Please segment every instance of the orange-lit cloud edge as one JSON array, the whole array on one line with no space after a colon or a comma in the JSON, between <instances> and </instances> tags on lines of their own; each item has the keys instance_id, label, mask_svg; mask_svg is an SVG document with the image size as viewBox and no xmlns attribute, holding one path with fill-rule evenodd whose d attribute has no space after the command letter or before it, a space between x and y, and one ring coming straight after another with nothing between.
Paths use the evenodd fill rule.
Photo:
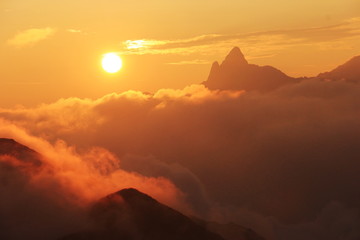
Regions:
<instances>
[{"instance_id":1,"label":"orange-lit cloud edge","mask_svg":"<svg viewBox=\"0 0 360 240\"><path fill-rule=\"evenodd\" d=\"M154 110L166 107L167 102L180 101L196 103L225 97L234 98L240 95L243 91L232 92L228 91L221 92L208 90L203 85L193 85L181 90L163 89L151 95L136 91L128 91L121 93L112 93L95 100L76 98L61 99L53 104L42 104L34 108L0 109L1 114L0 121L0 136L13 139L38 152L43 156L44 167L40 172L35 169L27 169L27 175L31 176L31 184L38 185L45 189L50 188L56 183L65 197L72 195L72 199L59 199L72 202L76 204L88 204L108 194L127 187L134 187L155 197L161 201L185 212L192 212L191 208L185 201L184 194L169 181L163 177L146 177L134 172L128 172L121 169L121 160L104 148L93 146L87 149L85 153L78 153L75 146L70 146L63 140L50 137L51 143L43 133L36 132L45 130L50 132L65 133L81 131L91 131L92 127L103 124L107 121L106 116L102 117L96 113L96 108L118 101L129 101L139 105L149 101L155 101ZM0 160L17 165L17 162L3 156ZM16 115L21 117L17 119Z\"/></svg>"},{"instance_id":2,"label":"orange-lit cloud edge","mask_svg":"<svg viewBox=\"0 0 360 240\"><path fill-rule=\"evenodd\" d=\"M31 108L20 107L9 109L0 109L0 136L12 138L44 155L44 167L40 172L25 170L31 179L31 184L52 193L55 185L64 198L59 200L85 204L125 187L135 187L153 196L161 201L185 212L192 212L203 207L206 214L239 222L257 219L247 224L267 236L274 236L272 221L238 206L233 209L217 203L224 201L244 201L271 212L263 200L275 204L272 208L280 217L312 215L306 206L327 206L337 199L328 196L329 192L342 192L343 185L351 185L356 174L338 171L336 157L342 152L348 169L359 169L354 157L356 153L342 151L342 141L347 142L346 149L354 150L355 138L360 134L358 126L359 118L358 112L360 87L356 84L339 81L330 82L315 80L308 80L264 94L240 91L212 91L201 85L192 85L180 90L162 89L153 94L136 91L109 94L97 99L65 98L51 104L44 104ZM331 190L314 191L322 184L315 181L311 183L312 188L308 188L313 167L327 170L318 172L315 177L331 182L335 173L340 175ZM304 170L305 178L293 179L288 173L294 171ZM352 201L349 197L354 188L349 188L344 195L345 206ZM317 146L316 150L320 161L311 158L314 150L311 146ZM207 191L217 198L214 202L207 195ZM276 201L280 198L287 198L286 203ZM267 176L272 176L275 181L266 181ZM285 184L290 179L295 187ZM251 189L257 189L256 199ZM342 138L334 137L334 130ZM284 154L290 162L283 162ZM333 146L330 156L328 146ZM234 175L241 179L234 181ZM243 189L239 193L233 189ZM10 161L4 157L1 161Z\"/></svg>"}]
</instances>

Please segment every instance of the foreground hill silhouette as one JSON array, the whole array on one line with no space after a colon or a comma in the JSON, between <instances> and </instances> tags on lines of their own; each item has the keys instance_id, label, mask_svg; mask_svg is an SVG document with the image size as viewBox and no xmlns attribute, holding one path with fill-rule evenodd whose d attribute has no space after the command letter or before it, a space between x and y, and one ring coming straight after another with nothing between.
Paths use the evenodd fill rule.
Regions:
<instances>
[{"instance_id":1,"label":"foreground hill silhouette","mask_svg":"<svg viewBox=\"0 0 360 240\"><path fill-rule=\"evenodd\" d=\"M18 143L12 139L4 138L0 138L0 156L6 156L13 157L17 159L22 161L23 163L27 163L33 165L40 166L41 164L41 155L33 150L23 145Z\"/></svg>"},{"instance_id":2,"label":"foreground hill silhouette","mask_svg":"<svg viewBox=\"0 0 360 240\"><path fill-rule=\"evenodd\" d=\"M160 203L151 197L132 188L116 192L105 197L96 202L89 210L87 219L90 223L88 228L79 231L69 235L65 232L59 236L61 240L110 240L114 239L129 240L135 240L139 239L150 240L160 240L164 239L179 240L262 240L264 239L251 230L234 224L220 224L197 219L190 218L175 210ZM2 184L13 180L9 178L18 178L25 169L37 169L41 168L42 162L42 156L35 151L11 139L4 138L0 138L0 173L4 173L11 168L10 174L0 176L3 182L0 182L0 190L2 190ZM43 217L56 215L56 212L52 213L47 213L43 216L43 211L39 211L33 215L27 214L27 209L24 213L13 215L13 219L25 213L25 218L19 219L15 222L26 220L30 226L39 216ZM0 231L0 239L13 239L11 235L3 235ZM5 227L4 222L0 221L0 229L5 229L6 227L17 228L11 225ZM21 178L25 185L29 179L22 175ZM31 208L27 199L23 199L23 204ZM8 158L15 159L15 163L3 160ZM11 195L7 194L7 198L12 199ZM37 200L35 195L32 201ZM56 226L57 230L62 226ZM67 235L62 238L61 235ZM28 236L30 240L33 237ZM21 211L22 207L17 210Z\"/></svg>"},{"instance_id":3,"label":"foreground hill silhouette","mask_svg":"<svg viewBox=\"0 0 360 240\"><path fill-rule=\"evenodd\" d=\"M194 218L193 219L194 221L207 228L207 229L220 235L227 240L244 240L248 239L255 240L265 240L264 238L260 236L255 232L251 229L243 227L233 223L224 224L220 224L216 222L208 222L200 219Z\"/></svg>"},{"instance_id":4,"label":"foreground hill silhouette","mask_svg":"<svg viewBox=\"0 0 360 240\"><path fill-rule=\"evenodd\" d=\"M207 80L203 83L207 88L215 90L217 89L222 90L240 90L266 92L271 91L283 86L296 83L308 79L331 80L335 81L338 80L343 80L351 82L358 82L360 78L360 56L355 57L346 63L329 72L319 74L317 77L307 78L294 78L289 76L277 69L271 66L260 66L248 63L241 51L238 47L234 47L226 57L220 66L218 62L214 62L212 66Z\"/></svg>"},{"instance_id":5,"label":"foreground hill silhouette","mask_svg":"<svg viewBox=\"0 0 360 240\"><path fill-rule=\"evenodd\" d=\"M110 239L117 239L130 240L134 239L155 240L165 240L169 239L176 240L231 240L235 239L240 240L262 240L264 239L250 229L244 228L235 224L220 224L213 222L207 222L203 220L189 218L181 213L158 202L149 196L133 188L129 188L109 195L99 201L93 206L90 216L93 222L93 227L88 230L70 235L61 239L64 240L72 240L87 239L91 240Z\"/></svg>"},{"instance_id":6,"label":"foreground hill silhouette","mask_svg":"<svg viewBox=\"0 0 360 240\"><path fill-rule=\"evenodd\" d=\"M184 215L158 202L154 199L147 195L142 193L135 189L129 188L109 195L98 202L93 206L90 216L93 222L93 227L89 230L64 237L62 240L70 240L87 239L91 240L110 239L122 239L126 240L135 239L164 240L170 239L177 240L183 239L196 240L225 240L220 235L210 232L204 227L196 223Z\"/></svg>"},{"instance_id":7,"label":"foreground hill silhouette","mask_svg":"<svg viewBox=\"0 0 360 240\"><path fill-rule=\"evenodd\" d=\"M173 209L166 206L158 202L149 196L132 188L128 188L111 194L97 202L92 209L90 215L94 225L91 229L64 237L62 240L72 240L87 239L92 240L105 239L132 239L159 240L166 239L185 240L265 240L250 229L245 228L234 224L221 224L214 222L207 222L200 219L190 218Z\"/></svg>"}]
</instances>

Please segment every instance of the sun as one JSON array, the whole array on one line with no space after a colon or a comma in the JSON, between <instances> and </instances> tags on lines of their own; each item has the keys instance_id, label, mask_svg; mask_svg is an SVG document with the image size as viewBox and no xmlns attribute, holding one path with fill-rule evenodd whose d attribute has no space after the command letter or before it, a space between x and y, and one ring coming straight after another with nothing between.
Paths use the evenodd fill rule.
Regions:
<instances>
[{"instance_id":1,"label":"sun","mask_svg":"<svg viewBox=\"0 0 360 240\"><path fill-rule=\"evenodd\" d=\"M108 53L103 55L102 64L103 69L107 72L110 73L115 73L119 71L122 67L122 61L120 57L115 53Z\"/></svg>"}]
</instances>

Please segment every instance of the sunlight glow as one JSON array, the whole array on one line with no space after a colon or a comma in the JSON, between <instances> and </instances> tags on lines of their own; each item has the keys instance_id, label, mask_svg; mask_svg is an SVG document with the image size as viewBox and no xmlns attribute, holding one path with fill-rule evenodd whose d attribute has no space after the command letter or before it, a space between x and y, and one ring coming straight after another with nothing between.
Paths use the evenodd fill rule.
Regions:
<instances>
[{"instance_id":1,"label":"sunlight glow","mask_svg":"<svg viewBox=\"0 0 360 240\"><path fill-rule=\"evenodd\" d=\"M115 73L119 71L122 67L122 61L120 57L115 53L108 53L104 55L102 61L102 66L105 71L109 73Z\"/></svg>"},{"instance_id":2,"label":"sunlight glow","mask_svg":"<svg viewBox=\"0 0 360 240\"><path fill-rule=\"evenodd\" d=\"M142 40L127 40L122 43L125 45L126 49L133 50L135 50L145 48L145 49L149 48L153 46L159 46L164 45L168 43L168 41L156 40L144 39L140 39Z\"/></svg>"},{"instance_id":3,"label":"sunlight glow","mask_svg":"<svg viewBox=\"0 0 360 240\"><path fill-rule=\"evenodd\" d=\"M145 47L146 43L145 45L146 41L144 40L128 40L123 43L125 44L127 49L137 49Z\"/></svg>"}]
</instances>

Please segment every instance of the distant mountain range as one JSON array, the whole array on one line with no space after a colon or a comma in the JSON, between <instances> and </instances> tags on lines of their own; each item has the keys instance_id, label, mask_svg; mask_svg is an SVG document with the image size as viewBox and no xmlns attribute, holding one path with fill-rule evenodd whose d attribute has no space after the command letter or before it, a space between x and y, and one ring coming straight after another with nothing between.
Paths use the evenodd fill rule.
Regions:
<instances>
[{"instance_id":1,"label":"distant mountain range","mask_svg":"<svg viewBox=\"0 0 360 240\"><path fill-rule=\"evenodd\" d=\"M59 238L61 240L113 240L117 239L126 240L211 240L265 240L250 229L245 228L234 224L221 224L188 217L173 209L160 203L151 197L132 188L128 188L111 194L97 201L90 209L88 215L89 227L78 232ZM41 155L35 151L11 139L0 138L0 157L12 157L23 163L36 167L41 166ZM6 162L0 162L0 170L8 167ZM0 229L4 228L3 227L0 220Z\"/></svg>"},{"instance_id":2,"label":"distant mountain range","mask_svg":"<svg viewBox=\"0 0 360 240\"><path fill-rule=\"evenodd\" d=\"M329 72L322 73L315 77L294 78L287 75L281 71L271 66L260 66L248 63L240 49L238 47L234 47L226 57L224 61L220 65L218 62L214 62L212 66L207 80L203 83L207 88L215 90L215 89L224 90L240 90L266 92L271 91L283 86L310 79L315 79L331 81L337 81L339 80L351 82L360 82L360 56L355 57L344 64Z\"/></svg>"}]
</instances>

